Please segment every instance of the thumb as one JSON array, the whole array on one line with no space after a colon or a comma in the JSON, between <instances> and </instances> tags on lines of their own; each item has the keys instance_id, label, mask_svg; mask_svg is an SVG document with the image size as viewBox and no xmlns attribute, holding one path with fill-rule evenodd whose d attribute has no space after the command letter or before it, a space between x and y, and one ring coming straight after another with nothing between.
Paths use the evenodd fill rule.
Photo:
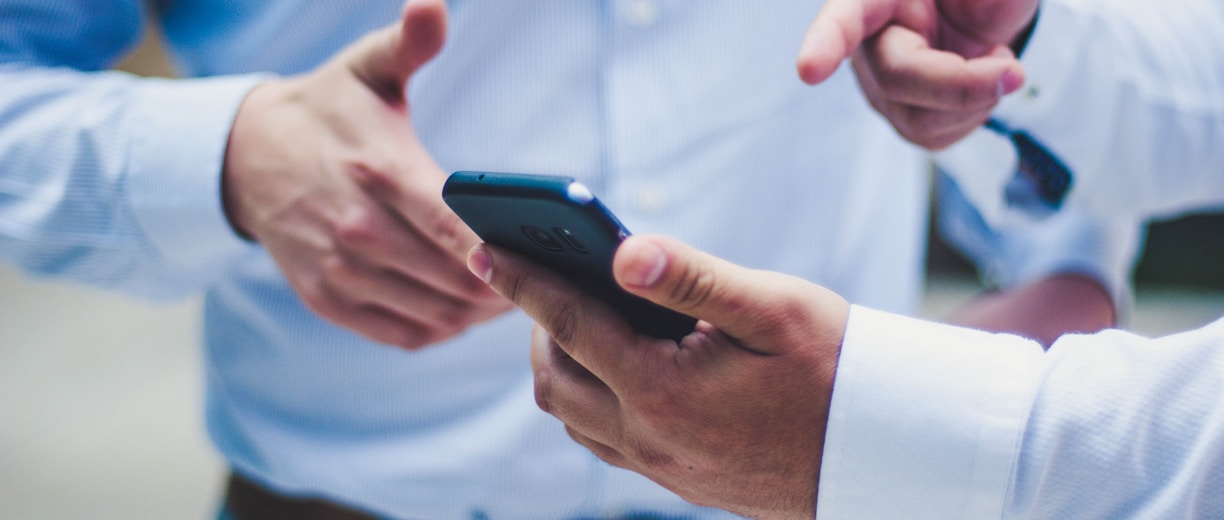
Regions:
<instances>
[{"instance_id":1,"label":"thumb","mask_svg":"<svg viewBox=\"0 0 1224 520\"><path fill-rule=\"evenodd\" d=\"M402 100L408 80L418 69L436 56L444 45L447 29L447 13L445 0L408 0L404 7L402 18L399 22L370 34L356 45L348 61L352 72L386 100Z\"/></svg>"},{"instance_id":2,"label":"thumb","mask_svg":"<svg viewBox=\"0 0 1224 520\"><path fill-rule=\"evenodd\" d=\"M830 336L840 334L849 305L834 293L800 279L782 274L745 268L707 254L674 240L657 236L638 235L630 237L619 246L613 264L613 272L619 284L629 292L664 306L708 322L749 348L764 351L780 344L777 340L793 331L805 341L812 341L815 330Z\"/></svg>"},{"instance_id":3,"label":"thumb","mask_svg":"<svg viewBox=\"0 0 1224 520\"><path fill-rule=\"evenodd\" d=\"M890 0L871 1L853 0L829 0L824 4L806 33L799 53L797 65L799 76L806 83L814 85L823 81L833 74L842 61L850 57L865 39L878 31L893 18L896 7L895 2Z\"/></svg>"}]
</instances>

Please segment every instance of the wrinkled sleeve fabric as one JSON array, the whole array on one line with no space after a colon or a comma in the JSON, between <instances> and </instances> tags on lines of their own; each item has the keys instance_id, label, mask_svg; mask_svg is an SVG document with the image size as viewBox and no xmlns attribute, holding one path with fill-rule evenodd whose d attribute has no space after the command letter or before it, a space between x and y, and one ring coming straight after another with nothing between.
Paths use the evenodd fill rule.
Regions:
<instances>
[{"instance_id":1,"label":"wrinkled sleeve fabric","mask_svg":"<svg viewBox=\"0 0 1224 520\"><path fill-rule=\"evenodd\" d=\"M1061 338L1048 352L1033 384L1031 413L1026 423L1005 518L1224 519L1224 319L1197 330L1153 340L1120 331Z\"/></svg>"},{"instance_id":2,"label":"wrinkled sleeve fabric","mask_svg":"<svg viewBox=\"0 0 1224 520\"><path fill-rule=\"evenodd\" d=\"M1224 422L1224 319L1193 332L1153 340L1117 330L1061 337L1045 354L1037 344L1018 337L970 330L854 307L848 324L834 388L818 493L817 518L1004 519L1055 518L1220 518L1224 512Z\"/></svg>"},{"instance_id":3,"label":"wrinkled sleeve fabric","mask_svg":"<svg viewBox=\"0 0 1224 520\"><path fill-rule=\"evenodd\" d=\"M143 2L62 2L17 1L0 4L0 114L0 257L35 275L67 279L150 297L167 298L195 292L219 277L234 260L250 253L252 247L232 232L222 209L220 174L229 129L240 102L262 77L246 76L183 80L145 79L107 70L136 43L144 28Z\"/></svg>"}]
</instances>

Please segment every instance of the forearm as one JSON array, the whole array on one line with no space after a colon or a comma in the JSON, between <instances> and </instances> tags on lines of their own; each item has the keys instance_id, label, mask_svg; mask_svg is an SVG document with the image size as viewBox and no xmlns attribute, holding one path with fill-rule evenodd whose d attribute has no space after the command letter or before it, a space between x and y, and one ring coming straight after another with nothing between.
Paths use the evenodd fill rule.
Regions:
<instances>
[{"instance_id":1,"label":"forearm","mask_svg":"<svg viewBox=\"0 0 1224 520\"><path fill-rule=\"evenodd\" d=\"M1093 278L1078 274L1066 273L1053 275L1008 291L992 291L978 296L956 311L947 321L951 323L987 331L1011 333L1032 339L1047 347L1065 333L1091 333L1116 325L1116 311L1109 293Z\"/></svg>"}]
</instances>

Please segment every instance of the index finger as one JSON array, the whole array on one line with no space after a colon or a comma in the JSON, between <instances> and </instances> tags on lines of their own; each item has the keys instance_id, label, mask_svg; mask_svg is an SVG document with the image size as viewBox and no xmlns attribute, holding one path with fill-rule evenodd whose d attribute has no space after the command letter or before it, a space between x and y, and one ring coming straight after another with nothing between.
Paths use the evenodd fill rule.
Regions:
<instances>
[{"instance_id":1,"label":"index finger","mask_svg":"<svg viewBox=\"0 0 1224 520\"><path fill-rule=\"evenodd\" d=\"M894 0L829 0L824 4L806 33L798 57L797 66L800 77L806 83L815 85L830 77L843 60L850 57L868 36L875 33L893 18L896 7Z\"/></svg>"},{"instance_id":2,"label":"index finger","mask_svg":"<svg viewBox=\"0 0 1224 520\"><path fill-rule=\"evenodd\" d=\"M446 176L424 149L414 138L405 141L404 147L409 158L405 162L407 166L380 168L350 168L350 174L363 190L416 231L421 238L432 244L451 258L460 262L467 258L468 252L482 240L446 205L441 195Z\"/></svg>"}]
</instances>

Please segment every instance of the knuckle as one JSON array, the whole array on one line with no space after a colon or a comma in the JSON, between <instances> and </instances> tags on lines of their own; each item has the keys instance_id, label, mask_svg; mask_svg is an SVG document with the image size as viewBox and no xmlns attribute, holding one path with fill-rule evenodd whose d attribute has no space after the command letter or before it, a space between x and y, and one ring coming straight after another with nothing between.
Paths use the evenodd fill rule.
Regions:
<instances>
[{"instance_id":1,"label":"knuckle","mask_svg":"<svg viewBox=\"0 0 1224 520\"><path fill-rule=\"evenodd\" d=\"M874 110L895 126L898 119L897 111L893 108L891 103L883 99L881 94L873 90L871 91L863 90L866 96L869 104Z\"/></svg>"},{"instance_id":2,"label":"knuckle","mask_svg":"<svg viewBox=\"0 0 1224 520\"><path fill-rule=\"evenodd\" d=\"M953 100L959 106L971 106L980 101L981 96L980 89L973 85L960 85L952 90Z\"/></svg>"},{"instance_id":3,"label":"knuckle","mask_svg":"<svg viewBox=\"0 0 1224 520\"><path fill-rule=\"evenodd\" d=\"M500 282L506 298L518 305L522 304L524 296L524 279L520 274L508 271L501 271L495 270L493 279L495 283Z\"/></svg>"},{"instance_id":4,"label":"knuckle","mask_svg":"<svg viewBox=\"0 0 1224 520\"><path fill-rule=\"evenodd\" d=\"M912 72L900 64L887 60L878 60L867 63L875 87L889 98L896 97L898 92L903 92L913 86L914 82Z\"/></svg>"},{"instance_id":5,"label":"knuckle","mask_svg":"<svg viewBox=\"0 0 1224 520\"><path fill-rule=\"evenodd\" d=\"M901 111L893 121L893 126L902 137L911 142L924 148L931 149L937 142L937 133L932 127L929 119L931 111L910 108Z\"/></svg>"},{"instance_id":6,"label":"knuckle","mask_svg":"<svg viewBox=\"0 0 1224 520\"><path fill-rule=\"evenodd\" d=\"M408 339L412 345L405 348L413 349L435 344L450 338L459 333L459 331L449 329L444 327L436 326L431 326Z\"/></svg>"},{"instance_id":7,"label":"knuckle","mask_svg":"<svg viewBox=\"0 0 1224 520\"><path fill-rule=\"evenodd\" d=\"M319 283L329 288L343 288L351 285L357 280L358 276L356 270L352 264L346 260L344 256L337 254L332 254L322 258L319 265L320 271L320 276Z\"/></svg>"},{"instance_id":8,"label":"knuckle","mask_svg":"<svg viewBox=\"0 0 1224 520\"><path fill-rule=\"evenodd\" d=\"M924 134L934 134L941 130L946 124L944 114L937 111L931 110L918 109L910 111L909 118L909 125L911 129Z\"/></svg>"},{"instance_id":9,"label":"knuckle","mask_svg":"<svg viewBox=\"0 0 1224 520\"><path fill-rule=\"evenodd\" d=\"M565 427L566 432L572 440L585 447L602 460L614 466L624 468L628 468L629 466L623 455L613 447L601 443L581 434L577 429L572 426L567 424Z\"/></svg>"},{"instance_id":10,"label":"knuckle","mask_svg":"<svg viewBox=\"0 0 1224 520\"><path fill-rule=\"evenodd\" d=\"M771 307L771 312L762 318L762 326L772 330L784 331L789 329L802 330L808 330L812 327L805 326L811 321L811 309L808 302L791 294L783 294Z\"/></svg>"},{"instance_id":11,"label":"knuckle","mask_svg":"<svg viewBox=\"0 0 1224 520\"><path fill-rule=\"evenodd\" d=\"M321 263L318 271L290 273L290 283L298 297L308 309L317 314L327 317L331 317L336 314L339 306L338 302L333 296L329 287L325 281L326 257Z\"/></svg>"},{"instance_id":12,"label":"knuckle","mask_svg":"<svg viewBox=\"0 0 1224 520\"><path fill-rule=\"evenodd\" d=\"M709 269L698 265L689 264L683 271L677 283L673 285L669 296L672 302L684 308L695 308L703 306L715 292L716 282L713 272Z\"/></svg>"},{"instance_id":13,"label":"knuckle","mask_svg":"<svg viewBox=\"0 0 1224 520\"><path fill-rule=\"evenodd\" d=\"M466 248L474 246L474 242L468 240L469 230L464 222L449 209L444 207L433 207L425 214L427 229L441 247L447 250L459 250L466 253Z\"/></svg>"},{"instance_id":14,"label":"knuckle","mask_svg":"<svg viewBox=\"0 0 1224 520\"><path fill-rule=\"evenodd\" d=\"M417 326L409 324L402 324L402 325L391 328L384 332L381 340L386 343L409 350L417 350L427 345L434 343L439 340L430 333Z\"/></svg>"},{"instance_id":15,"label":"knuckle","mask_svg":"<svg viewBox=\"0 0 1224 520\"><path fill-rule=\"evenodd\" d=\"M345 169L351 179L359 186L369 191L378 193L397 192L399 185L397 176L393 173L394 169L388 164L381 163L372 157L366 156L359 161L355 161L348 164Z\"/></svg>"},{"instance_id":16,"label":"knuckle","mask_svg":"<svg viewBox=\"0 0 1224 520\"><path fill-rule=\"evenodd\" d=\"M651 387L635 389L632 397L634 405L634 412L641 423L653 426L666 425L675 420L678 413L675 397Z\"/></svg>"},{"instance_id":17,"label":"knuckle","mask_svg":"<svg viewBox=\"0 0 1224 520\"><path fill-rule=\"evenodd\" d=\"M537 406L543 411L552 415L555 385L554 384L556 375L553 368L549 366L542 366L534 369L534 377L535 401Z\"/></svg>"},{"instance_id":18,"label":"knuckle","mask_svg":"<svg viewBox=\"0 0 1224 520\"><path fill-rule=\"evenodd\" d=\"M578 442L588 449L600 459L613 466L628 469L629 467L620 453L613 448L577 437L575 432L570 431L571 438Z\"/></svg>"},{"instance_id":19,"label":"knuckle","mask_svg":"<svg viewBox=\"0 0 1224 520\"><path fill-rule=\"evenodd\" d=\"M547 317L550 328L550 334L555 342L560 345L573 346L580 326L580 321L574 305L568 305L560 304L552 307Z\"/></svg>"},{"instance_id":20,"label":"knuckle","mask_svg":"<svg viewBox=\"0 0 1224 520\"><path fill-rule=\"evenodd\" d=\"M966 78L964 83L952 90L953 101L962 107L977 107L990 104L997 100L997 88L994 84L981 81L972 81L972 78Z\"/></svg>"},{"instance_id":21,"label":"knuckle","mask_svg":"<svg viewBox=\"0 0 1224 520\"><path fill-rule=\"evenodd\" d=\"M474 321L475 312L468 306L451 302L445 303L436 303L429 316L416 325L418 340L430 344L448 339L465 331Z\"/></svg>"},{"instance_id":22,"label":"knuckle","mask_svg":"<svg viewBox=\"0 0 1224 520\"><path fill-rule=\"evenodd\" d=\"M334 227L334 233L337 241L344 247L355 247L371 243L377 240L378 234L378 218L373 210L366 208L353 208L336 220Z\"/></svg>"},{"instance_id":23,"label":"knuckle","mask_svg":"<svg viewBox=\"0 0 1224 520\"><path fill-rule=\"evenodd\" d=\"M467 327L461 326L436 324L430 326L425 332L419 335L421 344L434 344L446 340L455 336L462 332Z\"/></svg>"},{"instance_id":24,"label":"knuckle","mask_svg":"<svg viewBox=\"0 0 1224 520\"><path fill-rule=\"evenodd\" d=\"M456 334L467 328L478 319L478 312L476 307L466 302L449 302L444 304L436 321L436 325L439 330L449 336Z\"/></svg>"},{"instance_id":25,"label":"knuckle","mask_svg":"<svg viewBox=\"0 0 1224 520\"><path fill-rule=\"evenodd\" d=\"M540 309L539 315L532 315L536 322L544 328L558 345L572 345L582 324L578 314L579 307L576 293L568 292L550 297L542 309L534 306L525 308L535 308ZM504 294L509 301L519 306L524 306L524 301L528 296L525 286L529 282L522 276L518 274L509 274L503 280Z\"/></svg>"},{"instance_id":26,"label":"knuckle","mask_svg":"<svg viewBox=\"0 0 1224 520\"><path fill-rule=\"evenodd\" d=\"M817 339L815 335L827 329L817 316L824 316L823 313L813 311L813 301L819 301L819 298L813 298L811 291L812 285L802 280L796 279L787 289L777 292L776 298L756 316L752 320L759 334L768 334L778 339L780 344L797 345L809 344Z\"/></svg>"},{"instance_id":27,"label":"knuckle","mask_svg":"<svg viewBox=\"0 0 1224 520\"><path fill-rule=\"evenodd\" d=\"M657 471L664 471L674 466L676 461L675 457L667 452L637 438L631 438L626 440L625 444L626 450L630 459L635 461L642 466Z\"/></svg>"},{"instance_id":28,"label":"knuckle","mask_svg":"<svg viewBox=\"0 0 1224 520\"><path fill-rule=\"evenodd\" d=\"M302 284L298 290L299 295L306 307L315 313L326 318L335 320L340 314L340 306L325 287L321 280L313 280L306 283Z\"/></svg>"}]
</instances>

